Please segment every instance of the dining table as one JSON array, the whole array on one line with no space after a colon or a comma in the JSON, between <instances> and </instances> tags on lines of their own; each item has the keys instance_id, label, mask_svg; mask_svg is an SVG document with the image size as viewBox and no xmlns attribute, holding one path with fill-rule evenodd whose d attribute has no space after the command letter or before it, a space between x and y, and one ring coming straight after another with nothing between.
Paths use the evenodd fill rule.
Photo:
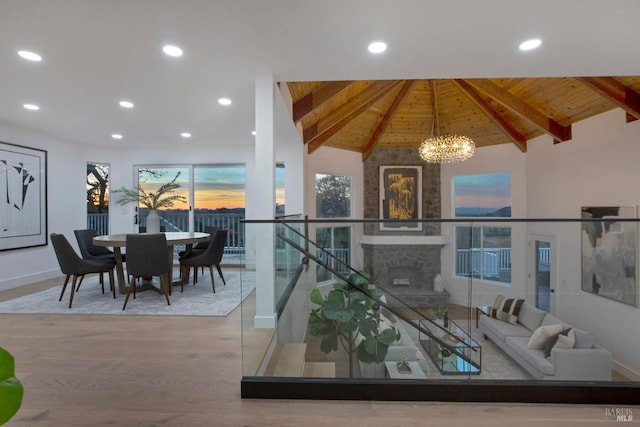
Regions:
<instances>
[{"instance_id":1,"label":"dining table","mask_svg":"<svg viewBox=\"0 0 640 427\"><path fill-rule=\"evenodd\" d=\"M97 246L109 247L113 249L115 257L118 288L121 294L126 294L128 285L125 279L123 261L122 248L126 248L126 238L127 234L107 234L93 237L93 243ZM166 238L168 255L168 262L170 263L171 271L173 270L174 246L179 245L185 245L185 253L189 253L195 243L208 242L211 234L202 232L163 232ZM183 278L172 278L172 285L183 285ZM143 284L142 290L151 288L158 291L158 289L150 283Z\"/></svg>"}]
</instances>

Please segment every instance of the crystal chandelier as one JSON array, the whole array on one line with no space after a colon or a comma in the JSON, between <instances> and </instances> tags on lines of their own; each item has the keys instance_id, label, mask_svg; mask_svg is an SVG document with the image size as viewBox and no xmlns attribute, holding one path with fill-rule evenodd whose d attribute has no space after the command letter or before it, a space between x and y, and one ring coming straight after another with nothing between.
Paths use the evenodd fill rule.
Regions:
<instances>
[{"instance_id":1,"label":"crystal chandelier","mask_svg":"<svg viewBox=\"0 0 640 427\"><path fill-rule=\"evenodd\" d=\"M419 154L422 159L430 163L454 163L461 162L468 159L473 156L475 149L475 144L472 139L466 136L454 135L439 135L439 129L436 88L435 82L431 80L434 107L433 124L431 137L426 139L419 147Z\"/></svg>"}]
</instances>

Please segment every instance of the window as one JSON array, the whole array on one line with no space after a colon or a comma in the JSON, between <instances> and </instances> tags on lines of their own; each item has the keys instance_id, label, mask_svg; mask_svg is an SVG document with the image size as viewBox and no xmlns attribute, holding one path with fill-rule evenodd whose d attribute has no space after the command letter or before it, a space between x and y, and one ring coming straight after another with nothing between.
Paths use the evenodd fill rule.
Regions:
<instances>
[{"instance_id":1,"label":"window","mask_svg":"<svg viewBox=\"0 0 640 427\"><path fill-rule=\"evenodd\" d=\"M458 226L455 230L456 241L455 252L455 276L470 277L511 284L511 228L496 226ZM453 184L454 213L455 217L511 217L511 174L507 172L497 173L461 176L454 177Z\"/></svg>"},{"instance_id":2,"label":"window","mask_svg":"<svg viewBox=\"0 0 640 427\"><path fill-rule=\"evenodd\" d=\"M225 250L225 260L244 253L244 225L240 222L245 219L245 165L224 164L226 165L142 166L138 166L138 184L146 192L154 192L161 184L171 180L178 174L177 183L181 185L173 194L185 196L187 202L177 201L173 206L162 209L158 212L161 218L161 231L203 231L205 226L215 226L229 230ZM138 207L139 220L141 229L146 226L147 208Z\"/></svg>"},{"instance_id":3,"label":"window","mask_svg":"<svg viewBox=\"0 0 640 427\"><path fill-rule=\"evenodd\" d=\"M156 193L163 185L176 179L175 183L180 187L171 193L166 193L164 197L168 196L179 195L184 197L186 201L175 201L172 206L163 207L157 210L161 218L160 227L161 231L175 232L180 231L189 231L189 209L190 205L189 192L189 171L188 167L150 167L140 167L138 170L138 186L147 194ZM149 213L149 209L140 204L138 210L140 224L139 225L140 231L146 231L146 219Z\"/></svg>"},{"instance_id":4,"label":"window","mask_svg":"<svg viewBox=\"0 0 640 427\"><path fill-rule=\"evenodd\" d=\"M352 177L346 175L316 174L316 218L347 218L351 216ZM334 227L321 227L316 230L317 255L320 260L326 263L329 267L342 273L348 273L350 264L351 226L336 226ZM333 276L326 268L318 265L317 276L318 281L328 280Z\"/></svg>"},{"instance_id":5,"label":"window","mask_svg":"<svg viewBox=\"0 0 640 427\"><path fill-rule=\"evenodd\" d=\"M316 218L347 218L351 216L351 177L343 175L321 174L316 174Z\"/></svg>"},{"instance_id":6,"label":"window","mask_svg":"<svg viewBox=\"0 0 640 427\"><path fill-rule=\"evenodd\" d=\"M511 217L511 175L508 171L503 173L497 173L476 175L458 176L454 177L453 181L454 195L454 215L457 217Z\"/></svg>"},{"instance_id":7,"label":"window","mask_svg":"<svg viewBox=\"0 0 640 427\"><path fill-rule=\"evenodd\" d=\"M87 199L87 228L96 230L101 235L109 233L109 180L110 168L109 164L87 163L87 175L86 179Z\"/></svg>"},{"instance_id":8,"label":"window","mask_svg":"<svg viewBox=\"0 0 640 427\"><path fill-rule=\"evenodd\" d=\"M285 163L277 163L275 172L276 188L276 217L285 216Z\"/></svg>"},{"instance_id":9,"label":"window","mask_svg":"<svg viewBox=\"0 0 640 427\"><path fill-rule=\"evenodd\" d=\"M456 254L455 258L456 276L477 278L511 284L511 227L483 226L458 226L455 231L456 243Z\"/></svg>"},{"instance_id":10,"label":"window","mask_svg":"<svg viewBox=\"0 0 640 427\"><path fill-rule=\"evenodd\" d=\"M345 275L349 275L351 235L351 227L347 226L339 227L322 227L317 229L316 234L316 242L318 246L317 253L317 257L324 263L333 269ZM324 267L318 265L317 274L317 281L322 281L332 279L332 273Z\"/></svg>"}]
</instances>

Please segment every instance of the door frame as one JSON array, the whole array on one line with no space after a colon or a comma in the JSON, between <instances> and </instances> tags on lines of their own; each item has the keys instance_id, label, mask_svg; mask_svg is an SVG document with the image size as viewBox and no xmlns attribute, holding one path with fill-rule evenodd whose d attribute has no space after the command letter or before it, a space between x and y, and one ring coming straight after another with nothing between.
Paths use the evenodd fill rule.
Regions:
<instances>
[{"instance_id":1,"label":"door frame","mask_svg":"<svg viewBox=\"0 0 640 427\"><path fill-rule=\"evenodd\" d=\"M557 235L544 234L540 233L529 232L528 235L527 273L528 281L528 297L535 303L537 295L536 282L536 247L535 242L538 241L548 242L550 246L550 274L549 278L550 282L550 313L557 316L558 288L558 240Z\"/></svg>"}]
</instances>

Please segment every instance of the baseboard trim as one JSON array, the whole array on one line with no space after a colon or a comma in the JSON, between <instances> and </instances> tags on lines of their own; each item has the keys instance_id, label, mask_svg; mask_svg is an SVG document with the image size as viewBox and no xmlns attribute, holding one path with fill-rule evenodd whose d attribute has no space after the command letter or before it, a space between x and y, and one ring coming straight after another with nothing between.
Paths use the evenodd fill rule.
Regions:
<instances>
[{"instance_id":1,"label":"baseboard trim","mask_svg":"<svg viewBox=\"0 0 640 427\"><path fill-rule=\"evenodd\" d=\"M52 270L40 272L28 275L16 277L0 281L0 291L5 290L11 289L46 280L49 280L63 275L58 268Z\"/></svg>"},{"instance_id":2,"label":"baseboard trim","mask_svg":"<svg viewBox=\"0 0 640 427\"><path fill-rule=\"evenodd\" d=\"M640 381L640 374L632 369L614 360L612 362L613 370L619 373L625 377L631 380L636 382Z\"/></svg>"}]
</instances>

